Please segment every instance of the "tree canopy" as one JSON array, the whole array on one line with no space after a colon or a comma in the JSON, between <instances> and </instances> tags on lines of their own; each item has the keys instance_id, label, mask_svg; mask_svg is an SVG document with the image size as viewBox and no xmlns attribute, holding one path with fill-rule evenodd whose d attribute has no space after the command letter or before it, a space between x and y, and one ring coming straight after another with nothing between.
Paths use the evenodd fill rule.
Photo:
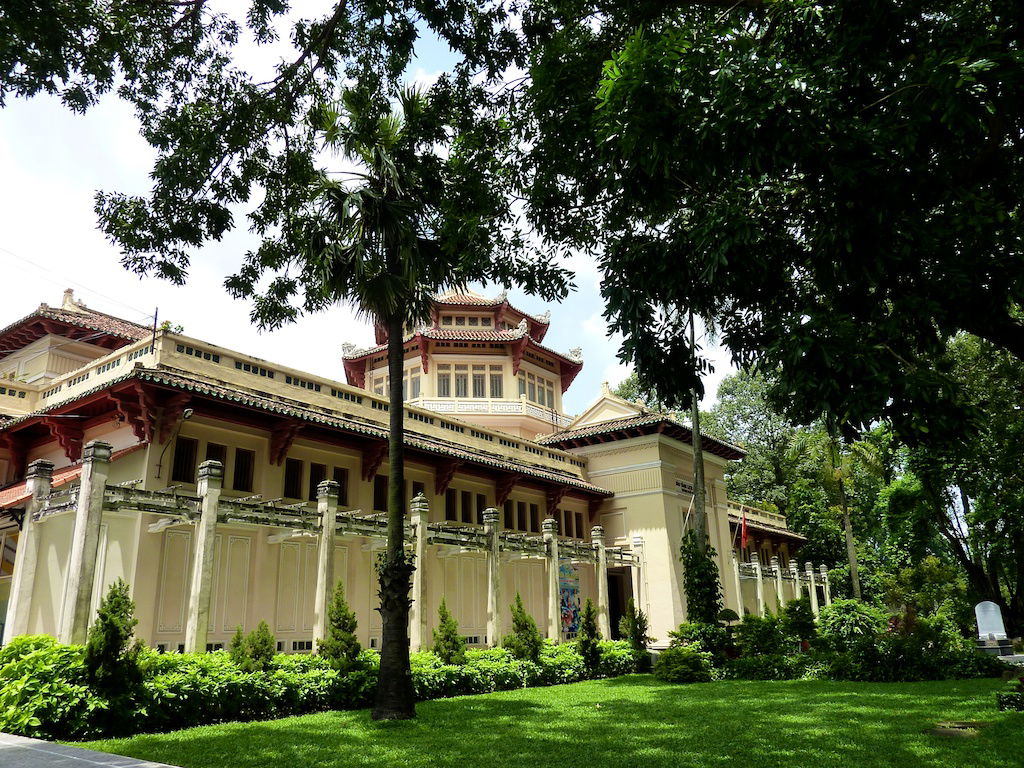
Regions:
<instances>
[{"instance_id":1,"label":"tree canopy","mask_svg":"<svg viewBox=\"0 0 1024 768\"><path fill-rule=\"evenodd\" d=\"M830 413L838 423L864 428L883 415L906 435L962 425L950 380L934 361L949 337L964 329L1024 357L1024 260L1020 213L1024 141L1022 16L1019 4L1005 1L936 0L921 5L845 0L825 4L785 0L768 3L544 3L523 27L531 45L531 127L532 213L548 235L582 246L598 242L611 330L624 334L623 356L634 361L644 383L672 405L681 405L694 383L685 309L713 319L738 363L778 368L776 397L801 421Z\"/></svg>"}]
</instances>

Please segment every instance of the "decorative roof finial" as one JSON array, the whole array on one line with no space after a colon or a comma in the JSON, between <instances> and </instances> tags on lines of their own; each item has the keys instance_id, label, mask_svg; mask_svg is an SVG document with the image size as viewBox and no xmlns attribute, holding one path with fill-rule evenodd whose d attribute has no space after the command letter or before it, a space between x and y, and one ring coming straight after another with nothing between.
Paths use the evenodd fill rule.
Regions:
<instances>
[{"instance_id":1,"label":"decorative roof finial","mask_svg":"<svg viewBox=\"0 0 1024 768\"><path fill-rule=\"evenodd\" d=\"M583 358L582 349L583 348L577 347L569 350L568 357L573 360L578 362L582 362Z\"/></svg>"}]
</instances>

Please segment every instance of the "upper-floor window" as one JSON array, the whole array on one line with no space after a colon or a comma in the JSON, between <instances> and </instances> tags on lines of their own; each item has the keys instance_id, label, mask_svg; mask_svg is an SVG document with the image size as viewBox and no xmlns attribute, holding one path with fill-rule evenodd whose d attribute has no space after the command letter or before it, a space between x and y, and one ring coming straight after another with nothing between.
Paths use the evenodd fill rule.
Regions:
<instances>
[{"instance_id":1,"label":"upper-floor window","mask_svg":"<svg viewBox=\"0 0 1024 768\"><path fill-rule=\"evenodd\" d=\"M421 369L419 365L405 370L403 382L403 400L408 399L415 399L419 397L421 392Z\"/></svg>"},{"instance_id":2,"label":"upper-floor window","mask_svg":"<svg viewBox=\"0 0 1024 768\"><path fill-rule=\"evenodd\" d=\"M468 397L469 366L464 364L455 364L455 397L460 398L464 398Z\"/></svg>"},{"instance_id":3,"label":"upper-floor window","mask_svg":"<svg viewBox=\"0 0 1024 768\"><path fill-rule=\"evenodd\" d=\"M519 395L526 395L527 399L540 405L550 408L555 408L554 381L525 371L520 371L518 378Z\"/></svg>"},{"instance_id":4,"label":"upper-floor window","mask_svg":"<svg viewBox=\"0 0 1024 768\"><path fill-rule=\"evenodd\" d=\"M447 364L437 366L437 395L444 398L451 397L451 366Z\"/></svg>"},{"instance_id":5,"label":"upper-floor window","mask_svg":"<svg viewBox=\"0 0 1024 768\"><path fill-rule=\"evenodd\" d=\"M235 451L235 458L232 488L237 491L252 492L253 488L255 461L255 451L238 448Z\"/></svg>"},{"instance_id":6,"label":"upper-floor window","mask_svg":"<svg viewBox=\"0 0 1024 768\"><path fill-rule=\"evenodd\" d=\"M179 436L176 440L172 466L171 479L174 482L194 483L198 448L198 440Z\"/></svg>"},{"instance_id":7,"label":"upper-floor window","mask_svg":"<svg viewBox=\"0 0 1024 768\"><path fill-rule=\"evenodd\" d=\"M487 382L486 375L487 366L483 365L472 365L472 390L474 398L484 398L487 396L486 387Z\"/></svg>"},{"instance_id":8,"label":"upper-floor window","mask_svg":"<svg viewBox=\"0 0 1024 768\"><path fill-rule=\"evenodd\" d=\"M502 366L491 366L489 367L490 373L490 397L493 399L501 399L503 396L503 377Z\"/></svg>"}]
</instances>

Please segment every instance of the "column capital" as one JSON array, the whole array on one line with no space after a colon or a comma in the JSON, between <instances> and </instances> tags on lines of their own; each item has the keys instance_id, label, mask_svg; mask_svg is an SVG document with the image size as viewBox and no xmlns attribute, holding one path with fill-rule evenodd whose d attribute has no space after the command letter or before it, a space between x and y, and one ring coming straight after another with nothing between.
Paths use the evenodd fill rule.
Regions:
<instances>
[{"instance_id":1,"label":"column capital","mask_svg":"<svg viewBox=\"0 0 1024 768\"><path fill-rule=\"evenodd\" d=\"M91 463L95 462L108 463L111 459L113 448L111 444L100 440L93 440L86 444L84 448L82 462L85 463Z\"/></svg>"},{"instance_id":2,"label":"column capital","mask_svg":"<svg viewBox=\"0 0 1024 768\"><path fill-rule=\"evenodd\" d=\"M828 576L828 570L829 570L827 566L823 564L822 563L819 567L819 571L821 575L821 576L826 577Z\"/></svg>"},{"instance_id":3,"label":"column capital","mask_svg":"<svg viewBox=\"0 0 1024 768\"><path fill-rule=\"evenodd\" d=\"M38 459L28 464L26 471L26 480L37 479L51 479L54 468L54 465L51 461L43 459Z\"/></svg>"},{"instance_id":4,"label":"column capital","mask_svg":"<svg viewBox=\"0 0 1024 768\"><path fill-rule=\"evenodd\" d=\"M558 534L556 519L550 517L542 520L542 531L545 536L553 536Z\"/></svg>"},{"instance_id":5,"label":"column capital","mask_svg":"<svg viewBox=\"0 0 1024 768\"><path fill-rule=\"evenodd\" d=\"M224 474L223 464L215 460L206 460L199 465L198 474L198 479L215 480L222 479Z\"/></svg>"},{"instance_id":6,"label":"column capital","mask_svg":"<svg viewBox=\"0 0 1024 768\"><path fill-rule=\"evenodd\" d=\"M498 509L491 507L485 509L482 514L484 525L496 525L500 517L500 514Z\"/></svg>"},{"instance_id":7,"label":"column capital","mask_svg":"<svg viewBox=\"0 0 1024 768\"><path fill-rule=\"evenodd\" d=\"M808 573L812 573L814 569L813 564L810 562L806 562L805 565L805 569Z\"/></svg>"},{"instance_id":8,"label":"column capital","mask_svg":"<svg viewBox=\"0 0 1024 768\"><path fill-rule=\"evenodd\" d=\"M340 496L340 484L333 480L325 480L318 483L316 491L317 499L327 499L332 497L336 499Z\"/></svg>"},{"instance_id":9,"label":"column capital","mask_svg":"<svg viewBox=\"0 0 1024 768\"><path fill-rule=\"evenodd\" d=\"M410 507L412 513L427 514L429 509L429 504L424 494L420 492L411 500Z\"/></svg>"},{"instance_id":10,"label":"column capital","mask_svg":"<svg viewBox=\"0 0 1024 768\"><path fill-rule=\"evenodd\" d=\"M603 544L605 537L605 532L603 526L599 525L593 525L591 531L591 537L593 542L597 543L599 542Z\"/></svg>"}]
</instances>

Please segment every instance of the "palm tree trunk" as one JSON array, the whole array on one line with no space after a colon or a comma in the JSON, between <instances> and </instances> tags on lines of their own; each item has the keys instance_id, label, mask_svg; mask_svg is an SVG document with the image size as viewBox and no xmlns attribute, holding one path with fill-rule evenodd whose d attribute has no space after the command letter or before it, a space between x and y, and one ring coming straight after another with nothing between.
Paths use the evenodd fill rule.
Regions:
<instances>
[{"instance_id":1,"label":"palm tree trunk","mask_svg":"<svg viewBox=\"0 0 1024 768\"><path fill-rule=\"evenodd\" d=\"M405 521L404 458L404 404L402 391L404 359L402 317L396 314L388 319L389 414L390 418L387 543L384 555L379 564L379 589L382 638L379 679L372 716L374 720L408 719L415 717L414 692L410 666L409 620L411 576L414 566L404 547Z\"/></svg>"},{"instance_id":2,"label":"palm tree trunk","mask_svg":"<svg viewBox=\"0 0 1024 768\"><path fill-rule=\"evenodd\" d=\"M855 540L853 535L847 496L845 490L845 481L840 473L838 487L843 517L843 523L852 589L854 599L861 599L861 587L858 570L858 564Z\"/></svg>"},{"instance_id":3,"label":"palm tree trunk","mask_svg":"<svg viewBox=\"0 0 1024 768\"><path fill-rule=\"evenodd\" d=\"M697 388L692 390L691 413L693 461L694 495L694 528L700 545L706 548L708 541L705 495L704 464L700 428L700 413L699 409L700 401ZM690 345L694 355L694 376L699 376L696 360L695 333L695 319L691 310L690 315Z\"/></svg>"}]
</instances>

